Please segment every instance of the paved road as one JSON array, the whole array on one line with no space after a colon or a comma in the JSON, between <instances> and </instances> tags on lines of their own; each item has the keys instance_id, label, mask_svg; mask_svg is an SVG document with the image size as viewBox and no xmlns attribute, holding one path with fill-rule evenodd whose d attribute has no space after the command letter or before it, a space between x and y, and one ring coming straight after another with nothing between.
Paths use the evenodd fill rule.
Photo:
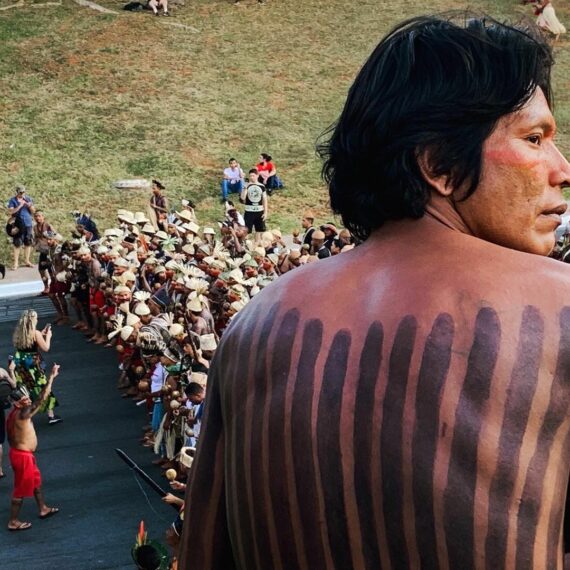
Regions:
<instances>
[{"instance_id":1,"label":"paved road","mask_svg":"<svg viewBox=\"0 0 570 570\"><path fill-rule=\"evenodd\" d=\"M148 502L133 474L114 452L115 447L121 448L166 488L158 468L151 466L153 454L136 443L141 434L140 428L145 422L145 411L128 400L121 399L116 389L117 363L113 351L86 343L82 335L68 328L55 327L52 350L48 355L48 363L57 362L63 367L54 387L61 404L57 411L66 421L50 427L44 415L35 420L39 441L37 460L43 476L47 504L59 506L62 512L46 521L38 520L33 499L26 500L22 513L24 519L33 522L33 528L21 533L5 531L13 479L5 457L4 466L8 476L0 481L0 567L4 570L79 570L133 568L130 557L130 550L141 519L145 520L150 537L162 539L164 530L176 514L145 486ZM14 323L2 323L0 327L0 362L5 361L10 349Z\"/></svg>"}]
</instances>

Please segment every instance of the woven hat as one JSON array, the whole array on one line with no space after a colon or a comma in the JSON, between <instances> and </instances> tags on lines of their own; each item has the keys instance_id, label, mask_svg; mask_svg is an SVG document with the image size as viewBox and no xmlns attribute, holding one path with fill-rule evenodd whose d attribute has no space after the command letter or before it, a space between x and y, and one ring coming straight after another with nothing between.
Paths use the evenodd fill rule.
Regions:
<instances>
[{"instance_id":1,"label":"woven hat","mask_svg":"<svg viewBox=\"0 0 570 570\"><path fill-rule=\"evenodd\" d=\"M118 219L128 224L135 224L136 222L134 215L132 212L124 210L125 211L120 211L117 216Z\"/></svg>"},{"instance_id":2,"label":"woven hat","mask_svg":"<svg viewBox=\"0 0 570 570\"><path fill-rule=\"evenodd\" d=\"M168 234L162 230L160 230L156 232L155 236L162 240L165 240L169 238Z\"/></svg>"},{"instance_id":3,"label":"woven hat","mask_svg":"<svg viewBox=\"0 0 570 570\"><path fill-rule=\"evenodd\" d=\"M154 235L156 232L156 231L153 226L149 223L145 223L141 230L142 233L150 235Z\"/></svg>"},{"instance_id":4,"label":"woven hat","mask_svg":"<svg viewBox=\"0 0 570 570\"><path fill-rule=\"evenodd\" d=\"M206 235L210 234L211 235L215 235L215 232L213 228L209 227L205 227L203 230L203 234Z\"/></svg>"},{"instance_id":5,"label":"woven hat","mask_svg":"<svg viewBox=\"0 0 570 570\"><path fill-rule=\"evenodd\" d=\"M325 235L323 231L319 230L315 230L312 235L312 239L323 240L325 239Z\"/></svg>"},{"instance_id":6,"label":"woven hat","mask_svg":"<svg viewBox=\"0 0 570 570\"><path fill-rule=\"evenodd\" d=\"M129 326L133 326L136 324L140 323L140 318L136 315L132 313L128 313L126 319L126 324Z\"/></svg>"},{"instance_id":7,"label":"woven hat","mask_svg":"<svg viewBox=\"0 0 570 570\"><path fill-rule=\"evenodd\" d=\"M91 253L91 251L88 246L83 246L79 248L77 252L78 255L86 255Z\"/></svg>"},{"instance_id":8,"label":"woven hat","mask_svg":"<svg viewBox=\"0 0 570 570\"><path fill-rule=\"evenodd\" d=\"M138 224L146 224L150 222L150 221L143 212L137 211L134 215L135 222Z\"/></svg>"},{"instance_id":9,"label":"woven hat","mask_svg":"<svg viewBox=\"0 0 570 570\"><path fill-rule=\"evenodd\" d=\"M217 344L214 333L203 335L200 336L200 349L207 351L213 351L217 349Z\"/></svg>"},{"instance_id":10,"label":"woven hat","mask_svg":"<svg viewBox=\"0 0 570 570\"><path fill-rule=\"evenodd\" d=\"M119 267L129 267L129 264L127 260L121 257L120 257L113 261L113 265Z\"/></svg>"},{"instance_id":11,"label":"woven hat","mask_svg":"<svg viewBox=\"0 0 570 570\"><path fill-rule=\"evenodd\" d=\"M109 237L122 237L123 235L123 231L117 228L109 228L104 231L104 236Z\"/></svg>"},{"instance_id":12,"label":"woven hat","mask_svg":"<svg viewBox=\"0 0 570 570\"><path fill-rule=\"evenodd\" d=\"M199 232L200 226L194 222L192 221L188 223L186 223L183 225L188 231L193 233L196 234Z\"/></svg>"},{"instance_id":13,"label":"woven hat","mask_svg":"<svg viewBox=\"0 0 570 570\"><path fill-rule=\"evenodd\" d=\"M182 325L178 323L173 323L169 328L169 334L173 337L179 336L179 335L183 334L185 329Z\"/></svg>"},{"instance_id":14,"label":"woven hat","mask_svg":"<svg viewBox=\"0 0 570 570\"><path fill-rule=\"evenodd\" d=\"M178 459L181 465L189 469L191 468L196 450L196 448L192 447L182 447L180 450Z\"/></svg>"},{"instance_id":15,"label":"woven hat","mask_svg":"<svg viewBox=\"0 0 570 570\"><path fill-rule=\"evenodd\" d=\"M122 328L120 334L122 340L125 341L129 338L132 333L133 333L134 329L132 326L127 325Z\"/></svg>"},{"instance_id":16,"label":"woven hat","mask_svg":"<svg viewBox=\"0 0 570 570\"><path fill-rule=\"evenodd\" d=\"M194 218L191 212L187 210L183 210L183 211L174 213L178 219L188 222L193 222Z\"/></svg>"},{"instance_id":17,"label":"woven hat","mask_svg":"<svg viewBox=\"0 0 570 570\"><path fill-rule=\"evenodd\" d=\"M134 313L139 316L145 316L150 314L151 313L150 309L146 303L140 302L135 306Z\"/></svg>"},{"instance_id":18,"label":"woven hat","mask_svg":"<svg viewBox=\"0 0 570 570\"><path fill-rule=\"evenodd\" d=\"M186 307L188 311L195 312L202 312L202 305L199 299L197 298L193 298L188 300L188 302Z\"/></svg>"}]
</instances>

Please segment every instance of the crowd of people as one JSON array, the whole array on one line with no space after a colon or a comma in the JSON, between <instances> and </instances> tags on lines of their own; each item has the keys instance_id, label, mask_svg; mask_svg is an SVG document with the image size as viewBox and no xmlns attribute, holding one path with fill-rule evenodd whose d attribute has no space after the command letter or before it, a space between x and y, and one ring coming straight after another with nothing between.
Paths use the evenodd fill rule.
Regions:
<instances>
[{"instance_id":1,"label":"crowd of people","mask_svg":"<svg viewBox=\"0 0 570 570\"><path fill-rule=\"evenodd\" d=\"M184 482L200 432L209 366L221 336L236 314L257 294L280 276L302 265L352 249L356 244L349 232L329 222L317 226L315 216L310 210L302 214L301 229L294 231L288 245L279 229L266 230L265 223L267 210L264 185L258 181L259 173L253 169L239 193L244 207L225 199L220 227L200 227L193 201L183 199L178 210L170 210L162 182L154 180L147 213L118 209L115 226L100 232L91 216L75 212L76 225L72 236L66 240L34 205L23 186L18 186L10 204L11 223L24 230L13 235L15 268L24 245L26 265L34 248L39 251L39 269L44 285L44 293L50 297L56 312L55 325L70 325L88 341L116 351L120 366L118 386L124 397L139 401L150 416L140 443L155 453L155 462L170 476L173 492L165 500L182 506L182 499L174 493L184 490ZM52 329L38 330L35 311L25 311L14 332L13 374L32 404L41 400L36 411L48 413L50 425L63 421L55 412L58 402L45 371L42 354L50 349ZM265 183L275 176L275 169L267 156ZM171 529L173 542L180 533L181 518ZM11 528L30 528L16 518L10 521ZM247 209L264 201L261 209Z\"/></svg>"}]
</instances>

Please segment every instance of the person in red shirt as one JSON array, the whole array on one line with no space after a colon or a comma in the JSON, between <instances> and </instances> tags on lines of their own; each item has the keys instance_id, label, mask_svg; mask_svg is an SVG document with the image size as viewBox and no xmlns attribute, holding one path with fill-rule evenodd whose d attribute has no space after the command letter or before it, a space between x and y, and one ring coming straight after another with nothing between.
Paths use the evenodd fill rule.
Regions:
<instances>
[{"instance_id":1,"label":"person in red shirt","mask_svg":"<svg viewBox=\"0 0 570 570\"><path fill-rule=\"evenodd\" d=\"M269 195L274 190L282 187L282 183L276 174L276 168L272 161L272 157L266 153L261 153L259 157L259 161L256 167L259 174L260 180L265 186L267 188Z\"/></svg>"}]
</instances>

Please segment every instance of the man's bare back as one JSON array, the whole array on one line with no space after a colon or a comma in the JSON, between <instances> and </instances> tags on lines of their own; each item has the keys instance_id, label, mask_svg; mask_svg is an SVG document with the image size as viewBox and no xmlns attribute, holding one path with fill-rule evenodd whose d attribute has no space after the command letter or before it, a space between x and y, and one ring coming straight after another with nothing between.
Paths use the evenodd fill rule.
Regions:
<instances>
[{"instance_id":1,"label":"man's bare back","mask_svg":"<svg viewBox=\"0 0 570 570\"><path fill-rule=\"evenodd\" d=\"M338 256L324 266L315 264L280 279L227 334L215 380L218 405L209 415L229 418L217 443L233 451L225 457L227 522L231 543L240 545L238 567L374 568L395 567L556 567L562 563L561 526L569 468L570 388L565 381L570 365L570 307L563 304L570 296L570 268L551 260L507 250L448 229L429 227L438 223L427 219L401 224L401 231L388 230L402 247L396 247L380 233L350 254ZM307 289L306 282L334 283L338 295L324 297L320 288ZM221 513L211 510L195 518L206 529ZM470 262L462 264L460 252L469 244ZM393 255L400 259L397 271L391 271ZM446 246L429 255L444 237ZM531 275L542 275L540 288ZM203 497L205 506L216 498Z\"/></svg>"},{"instance_id":2,"label":"man's bare back","mask_svg":"<svg viewBox=\"0 0 570 570\"><path fill-rule=\"evenodd\" d=\"M438 17L422 17L403 23L382 40L358 75L325 149L325 172L333 208L364 243L348 253L290 272L257 296L226 330L210 372L204 427L190 481L180 566L184 568L370 568L445 568L450 569L563 568L563 522L570 461L570 268L548 259L566 204L561 190L570 185L570 165L556 147L551 102L549 47L531 32L473 16L459 23Z\"/></svg>"}]
</instances>

